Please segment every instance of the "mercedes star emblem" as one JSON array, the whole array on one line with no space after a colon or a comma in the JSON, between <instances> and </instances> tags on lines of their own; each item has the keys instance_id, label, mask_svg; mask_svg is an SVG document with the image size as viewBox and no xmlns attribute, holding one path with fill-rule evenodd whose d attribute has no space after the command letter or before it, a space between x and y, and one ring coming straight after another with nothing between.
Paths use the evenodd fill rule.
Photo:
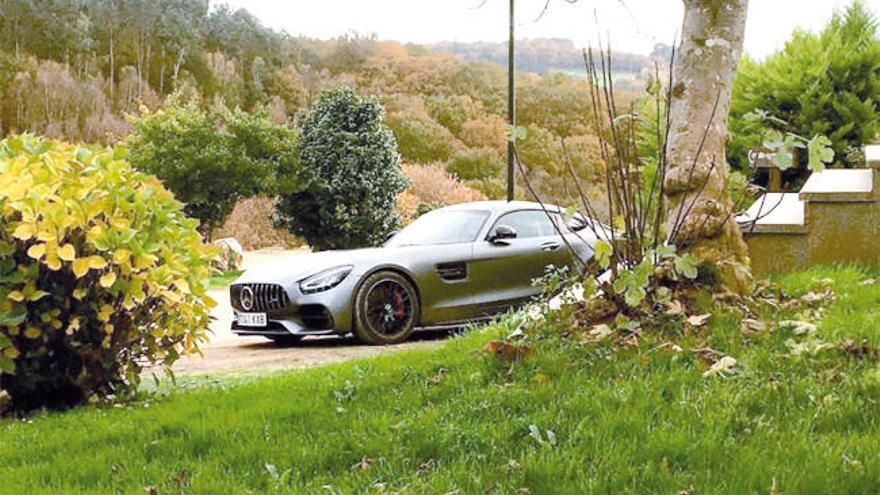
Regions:
<instances>
[{"instance_id":1,"label":"mercedes star emblem","mask_svg":"<svg viewBox=\"0 0 880 495\"><path fill-rule=\"evenodd\" d=\"M254 294L252 288L248 286L244 286L241 291L239 297L240 302L243 308L248 311L252 309L254 304Z\"/></svg>"}]
</instances>

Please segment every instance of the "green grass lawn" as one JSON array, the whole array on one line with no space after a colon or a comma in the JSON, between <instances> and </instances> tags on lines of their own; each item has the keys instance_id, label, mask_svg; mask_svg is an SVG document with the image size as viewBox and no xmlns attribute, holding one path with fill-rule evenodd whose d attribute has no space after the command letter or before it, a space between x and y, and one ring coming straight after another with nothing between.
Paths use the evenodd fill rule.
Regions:
<instances>
[{"instance_id":1,"label":"green grass lawn","mask_svg":"<svg viewBox=\"0 0 880 495\"><path fill-rule=\"evenodd\" d=\"M677 340L685 349L680 353L658 348L657 340L645 339L638 346L620 349L602 343L583 346L565 340L540 342L533 357L512 367L480 351L485 342L510 332L503 322L452 340L437 349L406 352L309 370L218 380L201 379L124 408L86 408L0 422L0 490L4 493L144 493L145 487L155 487L155 493L534 493L719 493L878 493L880 487L880 369L875 358L855 357L836 349L791 357L792 331L780 329L744 336L736 316L720 314L699 334ZM831 343L844 338L875 345L880 339L880 283L864 284L877 271L846 268L808 271L782 278L784 288L801 295L832 277L837 294L815 337ZM728 377L703 377L706 366L689 348L707 346L739 360L738 373ZM794 316L781 311L768 317L782 319Z\"/></svg>"}]
</instances>

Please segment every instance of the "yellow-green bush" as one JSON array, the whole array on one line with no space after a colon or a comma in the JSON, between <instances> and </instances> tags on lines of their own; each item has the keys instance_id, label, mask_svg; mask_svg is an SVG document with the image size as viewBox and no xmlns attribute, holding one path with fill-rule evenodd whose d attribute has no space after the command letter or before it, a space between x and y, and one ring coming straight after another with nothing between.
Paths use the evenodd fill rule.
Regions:
<instances>
[{"instance_id":1,"label":"yellow-green bush","mask_svg":"<svg viewBox=\"0 0 880 495\"><path fill-rule=\"evenodd\" d=\"M207 331L210 308L215 304L205 293L204 281L211 275L210 260L216 249L203 244L196 221L185 216L181 204L153 177L132 169L121 149L89 149L23 135L0 142L0 387L11 396L13 408L63 407L97 396L127 393L139 380L139 374L145 363L168 366L184 353L196 352Z\"/></svg>"}]
</instances>

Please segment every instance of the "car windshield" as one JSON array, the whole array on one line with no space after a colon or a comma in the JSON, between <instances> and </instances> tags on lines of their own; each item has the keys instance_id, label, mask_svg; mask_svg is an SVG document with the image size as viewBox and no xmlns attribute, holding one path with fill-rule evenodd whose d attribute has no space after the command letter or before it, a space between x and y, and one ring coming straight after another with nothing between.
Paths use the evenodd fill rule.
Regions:
<instances>
[{"instance_id":1,"label":"car windshield","mask_svg":"<svg viewBox=\"0 0 880 495\"><path fill-rule=\"evenodd\" d=\"M489 213L485 211L469 210L437 210L423 215L391 238L385 245L389 247L436 245L473 242L477 237Z\"/></svg>"}]
</instances>

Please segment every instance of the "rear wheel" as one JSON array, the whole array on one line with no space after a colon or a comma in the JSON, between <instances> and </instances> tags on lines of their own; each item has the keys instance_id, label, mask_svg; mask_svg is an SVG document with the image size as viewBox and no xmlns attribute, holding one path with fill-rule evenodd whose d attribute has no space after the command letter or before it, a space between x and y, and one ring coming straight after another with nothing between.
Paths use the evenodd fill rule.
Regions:
<instances>
[{"instance_id":1,"label":"rear wheel","mask_svg":"<svg viewBox=\"0 0 880 495\"><path fill-rule=\"evenodd\" d=\"M276 335L268 336L269 339L273 341L276 345L283 346L290 346L294 345L298 343L302 340L302 336L292 335Z\"/></svg>"},{"instance_id":2,"label":"rear wheel","mask_svg":"<svg viewBox=\"0 0 880 495\"><path fill-rule=\"evenodd\" d=\"M401 342L408 338L419 319L419 302L415 288L406 278L396 272L380 271L366 278L360 286L355 297L355 334L359 340L372 345L383 345Z\"/></svg>"}]
</instances>

